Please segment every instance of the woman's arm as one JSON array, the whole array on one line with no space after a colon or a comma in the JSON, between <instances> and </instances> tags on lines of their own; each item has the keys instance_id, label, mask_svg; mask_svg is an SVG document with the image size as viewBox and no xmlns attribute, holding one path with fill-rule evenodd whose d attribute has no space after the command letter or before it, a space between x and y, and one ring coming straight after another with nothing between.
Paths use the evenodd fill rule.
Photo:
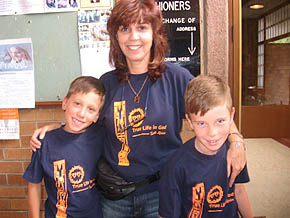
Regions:
<instances>
[{"instance_id":1,"label":"woman's arm","mask_svg":"<svg viewBox=\"0 0 290 218\"><path fill-rule=\"evenodd\" d=\"M29 209L29 217L32 218L40 218L40 212L41 194L41 183L33 183L29 182L28 185L28 191Z\"/></svg>"},{"instance_id":2,"label":"woman's arm","mask_svg":"<svg viewBox=\"0 0 290 218\"><path fill-rule=\"evenodd\" d=\"M34 151L35 151L41 147L41 143L38 139L39 136L39 139L43 139L47 131L50 131L60 127L62 125L60 124L51 124L42 127L35 130L30 140L30 146L33 152Z\"/></svg>"},{"instance_id":3,"label":"woman's arm","mask_svg":"<svg viewBox=\"0 0 290 218\"><path fill-rule=\"evenodd\" d=\"M238 208L239 212L242 217L243 218L253 218L253 216L250 204L247 193L243 184L235 184L235 195L238 206Z\"/></svg>"},{"instance_id":4,"label":"woman's arm","mask_svg":"<svg viewBox=\"0 0 290 218\"><path fill-rule=\"evenodd\" d=\"M230 147L227 154L227 164L228 170L227 168L228 176L229 176L231 172L232 168L232 172L229 185L232 186L236 177L241 171L244 167L246 163L246 151L244 141L242 136L239 132L234 122L233 122L230 128L230 133L228 139L230 143Z\"/></svg>"}]
</instances>

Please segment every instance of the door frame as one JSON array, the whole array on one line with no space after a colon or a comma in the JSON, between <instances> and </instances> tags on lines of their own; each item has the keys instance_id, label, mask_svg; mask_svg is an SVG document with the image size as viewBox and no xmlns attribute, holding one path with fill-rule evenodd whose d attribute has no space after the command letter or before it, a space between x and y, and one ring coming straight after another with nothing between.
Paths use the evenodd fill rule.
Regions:
<instances>
[{"instance_id":1,"label":"door frame","mask_svg":"<svg viewBox=\"0 0 290 218\"><path fill-rule=\"evenodd\" d=\"M228 83L230 87L233 100L233 105L235 108L235 114L234 121L240 132L241 130L241 105L242 99L241 101L242 93L242 55L242 4L241 0L228 0L229 10L229 58Z\"/></svg>"}]
</instances>

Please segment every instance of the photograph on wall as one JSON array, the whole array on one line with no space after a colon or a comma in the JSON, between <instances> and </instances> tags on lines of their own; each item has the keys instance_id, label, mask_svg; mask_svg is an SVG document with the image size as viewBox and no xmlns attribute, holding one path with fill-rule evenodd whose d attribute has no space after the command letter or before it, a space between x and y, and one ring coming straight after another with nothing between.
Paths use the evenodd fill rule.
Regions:
<instances>
[{"instance_id":1,"label":"photograph on wall","mask_svg":"<svg viewBox=\"0 0 290 218\"><path fill-rule=\"evenodd\" d=\"M108 7L108 8L113 7L113 6L115 2L115 0L80 0L80 7L83 8L93 8Z\"/></svg>"},{"instance_id":2,"label":"photograph on wall","mask_svg":"<svg viewBox=\"0 0 290 218\"><path fill-rule=\"evenodd\" d=\"M180 65L188 69L195 76L200 74L200 25L199 0L185 0L173 1L159 0L158 5L163 15L163 22L165 25L166 32L168 39L170 48L166 58L166 60Z\"/></svg>"},{"instance_id":3,"label":"photograph on wall","mask_svg":"<svg viewBox=\"0 0 290 218\"><path fill-rule=\"evenodd\" d=\"M81 65L82 75L93 76L98 78L104 73L113 69L109 64L109 49L110 45L109 36L107 30L107 22L109 18L110 14L110 9L93 9L91 10L80 10L78 13L78 24L79 46L80 51ZM96 62L98 63L98 67L95 67Z\"/></svg>"},{"instance_id":4,"label":"photograph on wall","mask_svg":"<svg viewBox=\"0 0 290 218\"><path fill-rule=\"evenodd\" d=\"M33 70L33 69L32 48L30 43L11 43L13 44L7 43L9 44L0 44L0 72L5 73L3 72L16 71L20 71Z\"/></svg>"},{"instance_id":5,"label":"photograph on wall","mask_svg":"<svg viewBox=\"0 0 290 218\"><path fill-rule=\"evenodd\" d=\"M73 9L77 10L79 6L79 0L45 0L45 6L46 10L61 9L65 10L66 9Z\"/></svg>"}]
</instances>

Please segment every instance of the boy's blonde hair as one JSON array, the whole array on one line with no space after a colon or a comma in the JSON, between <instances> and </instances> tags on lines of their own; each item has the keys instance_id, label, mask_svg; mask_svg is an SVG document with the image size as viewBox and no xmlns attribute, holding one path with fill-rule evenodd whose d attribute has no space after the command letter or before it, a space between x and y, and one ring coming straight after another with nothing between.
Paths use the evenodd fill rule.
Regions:
<instances>
[{"instance_id":1,"label":"boy's blonde hair","mask_svg":"<svg viewBox=\"0 0 290 218\"><path fill-rule=\"evenodd\" d=\"M101 101L100 110L100 112L102 108L105 100L105 89L101 81L98 79L94 77L90 76L81 76L77 78L70 84L70 85L66 98L70 98L71 95L79 93L86 94L90 92L93 92L101 97Z\"/></svg>"},{"instance_id":2,"label":"boy's blonde hair","mask_svg":"<svg viewBox=\"0 0 290 218\"><path fill-rule=\"evenodd\" d=\"M212 75L199 75L190 81L187 86L185 94L185 101L186 113L188 114L192 113L197 115L200 111L200 115L203 116L206 112L215 107L221 105L226 104L230 112L232 111L232 100L231 96L230 89L226 82L220 78L216 76Z\"/></svg>"}]
</instances>

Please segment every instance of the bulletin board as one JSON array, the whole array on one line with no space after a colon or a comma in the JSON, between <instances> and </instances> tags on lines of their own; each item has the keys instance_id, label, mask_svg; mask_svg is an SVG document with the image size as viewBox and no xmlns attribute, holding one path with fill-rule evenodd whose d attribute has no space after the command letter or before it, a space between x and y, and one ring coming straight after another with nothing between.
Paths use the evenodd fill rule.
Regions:
<instances>
[{"instance_id":1,"label":"bulletin board","mask_svg":"<svg viewBox=\"0 0 290 218\"><path fill-rule=\"evenodd\" d=\"M0 16L0 39L27 38L32 38L34 63L35 85L35 95L36 105L40 103L61 102L72 80L81 75L81 66L78 33L78 11L72 12L49 13L18 15ZM166 29L171 49L165 61L170 61L178 64L188 69L195 76L200 74L200 20L199 1L180 0L185 4L177 4L178 1L173 1L159 0L159 6L163 14ZM111 0L113 6L116 1ZM172 9L171 4L176 4Z\"/></svg>"},{"instance_id":2,"label":"bulletin board","mask_svg":"<svg viewBox=\"0 0 290 218\"><path fill-rule=\"evenodd\" d=\"M71 81L81 75L80 58L78 44L78 35L77 12L67 12L63 13L54 13L22 15L2 16L0 18L0 25L1 29L0 34L0 39L28 38L32 38L35 76L35 97L36 103L61 101L65 95Z\"/></svg>"}]
</instances>

